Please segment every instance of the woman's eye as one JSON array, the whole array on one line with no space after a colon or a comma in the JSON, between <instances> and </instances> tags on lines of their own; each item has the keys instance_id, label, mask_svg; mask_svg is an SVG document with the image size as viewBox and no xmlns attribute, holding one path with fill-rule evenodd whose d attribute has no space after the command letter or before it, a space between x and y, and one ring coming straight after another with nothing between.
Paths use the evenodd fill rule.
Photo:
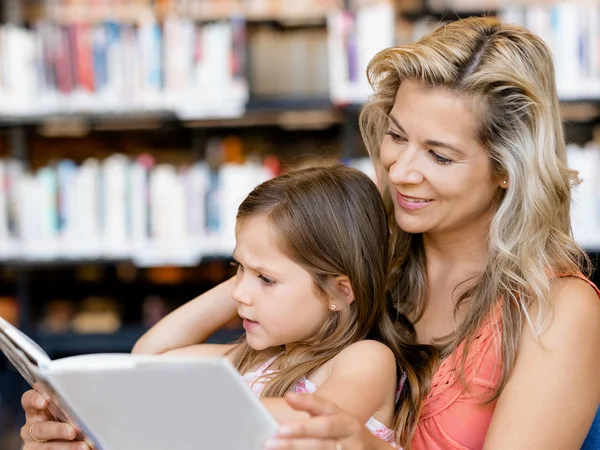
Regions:
<instances>
[{"instance_id":1,"label":"woman's eye","mask_svg":"<svg viewBox=\"0 0 600 450\"><path fill-rule=\"evenodd\" d=\"M429 152L436 162L442 165L448 165L452 163L453 162L452 160L440 155L435 152L431 150Z\"/></svg>"}]
</instances>

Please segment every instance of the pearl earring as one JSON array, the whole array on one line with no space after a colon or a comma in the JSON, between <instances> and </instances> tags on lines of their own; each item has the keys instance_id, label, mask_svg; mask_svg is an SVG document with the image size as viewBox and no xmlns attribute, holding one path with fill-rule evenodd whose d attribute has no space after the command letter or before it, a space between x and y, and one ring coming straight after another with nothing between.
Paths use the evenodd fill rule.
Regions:
<instances>
[{"instance_id":1,"label":"pearl earring","mask_svg":"<svg viewBox=\"0 0 600 450\"><path fill-rule=\"evenodd\" d=\"M505 179L503 182L504 185L507 185L507 181Z\"/></svg>"},{"instance_id":2,"label":"pearl earring","mask_svg":"<svg viewBox=\"0 0 600 450\"><path fill-rule=\"evenodd\" d=\"M331 304L333 305L330 305L330 309L333 311L334 311L338 308L337 307L335 304Z\"/></svg>"}]
</instances>

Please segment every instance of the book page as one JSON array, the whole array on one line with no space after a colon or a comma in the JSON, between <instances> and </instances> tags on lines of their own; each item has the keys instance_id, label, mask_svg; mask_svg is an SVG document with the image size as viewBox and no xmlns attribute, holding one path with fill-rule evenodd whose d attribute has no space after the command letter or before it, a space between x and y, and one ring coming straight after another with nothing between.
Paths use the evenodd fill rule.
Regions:
<instances>
[{"instance_id":1,"label":"book page","mask_svg":"<svg viewBox=\"0 0 600 450\"><path fill-rule=\"evenodd\" d=\"M129 450L134 449L155 450L200 448L213 449L263 450L265 441L275 433L278 425L230 363L225 358L183 358L155 356L138 362L132 367L114 365L101 370L77 369L45 369L44 374L59 396L76 415L75 419L84 425L83 431L98 450Z\"/></svg>"},{"instance_id":2,"label":"book page","mask_svg":"<svg viewBox=\"0 0 600 450\"><path fill-rule=\"evenodd\" d=\"M0 334L2 334L8 339L13 342L15 347L18 347L29 360L29 361L38 366L46 365L50 362L50 358L39 345L22 332L1 317L0 318Z\"/></svg>"},{"instance_id":3,"label":"book page","mask_svg":"<svg viewBox=\"0 0 600 450\"><path fill-rule=\"evenodd\" d=\"M197 358L186 357L182 356L171 356L144 354L118 353L98 353L96 354L86 354L67 357L51 361L47 367L52 373L76 371L81 372L94 372L106 370L127 369L135 369L136 366L144 362L158 364L169 364L169 361L189 362L197 360Z\"/></svg>"},{"instance_id":4,"label":"book page","mask_svg":"<svg viewBox=\"0 0 600 450\"><path fill-rule=\"evenodd\" d=\"M0 347L9 361L30 385L33 387L39 378L39 372L37 364L29 359L15 344L7 335L0 331Z\"/></svg>"},{"instance_id":5,"label":"book page","mask_svg":"<svg viewBox=\"0 0 600 450\"><path fill-rule=\"evenodd\" d=\"M48 355L31 339L15 327L0 317L0 348L10 362L29 384L48 400L48 411L54 420L71 424L78 432L78 439L85 440L85 436L80 432L81 428L73 418L67 413L67 409L63 401L45 381L45 377L42 372L45 368L49 367L52 363Z\"/></svg>"}]
</instances>

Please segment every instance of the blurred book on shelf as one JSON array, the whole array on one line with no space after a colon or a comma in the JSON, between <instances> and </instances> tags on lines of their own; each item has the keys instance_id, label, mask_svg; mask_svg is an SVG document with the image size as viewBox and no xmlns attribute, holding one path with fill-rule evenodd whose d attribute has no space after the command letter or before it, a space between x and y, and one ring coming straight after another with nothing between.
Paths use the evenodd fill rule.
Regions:
<instances>
[{"instance_id":1,"label":"blurred book on shelf","mask_svg":"<svg viewBox=\"0 0 600 450\"><path fill-rule=\"evenodd\" d=\"M567 155L569 167L578 171L580 177L583 181L580 185L573 189L572 197L571 220L574 237L580 244L589 250L600 251L600 180L598 176L600 172L600 143L591 143L584 147L580 147L573 144L568 146Z\"/></svg>"},{"instance_id":2,"label":"blurred book on shelf","mask_svg":"<svg viewBox=\"0 0 600 450\"><path fill-rule=\"evenodd\" d=\"M327 40L328 30L324 28L315 28L284 30L268 27L264 27L254 31L249 39L248 46L248 56L250 91L257 98L269 98L273 99L282 98L290 99L297 98L313 98L326 99L329 95L328 75L329 69L327 46Z\"/></svg>"},{"instance_id":3,"label":"blurred book on shelf","mask_svg":"<svg viewBox=\"0 0 600 450\"><path fill-rule=\"evenodd\" d=\"M500 11L500 17L505 22L524 26L542 38L549 46L554 56L558 94L562 100L587 100L600 99L600 2L572 1L547 2L518 3L503 5Z\"/></svg>"},{"instance_id":4,"label":"blurred book on shelf","mask_svg":"<svg viewBox=\"0 0 600 450\"><path fill-rule=\"evenodd\" d=\"M363 104L373 92L368 82L366 71L368 62L378 52L395 44L395 15L393 5L389 2L374 2L357 8L353 10L340 11L330 14L328 18L329 79L330 96L334 104Z\"/></svg>"}]
</instances>

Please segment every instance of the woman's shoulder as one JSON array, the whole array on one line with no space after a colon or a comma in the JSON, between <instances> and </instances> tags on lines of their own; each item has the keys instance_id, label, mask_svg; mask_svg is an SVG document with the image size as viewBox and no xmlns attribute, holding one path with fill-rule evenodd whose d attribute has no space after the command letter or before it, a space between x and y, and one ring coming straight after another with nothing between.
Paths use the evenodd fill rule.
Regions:
<instances>
[{"instance_id":1,"label":"woman's shoulder","mask_svg":"<svg viewBox=\"0 0 600 450\"><path fill-rule=\"evenodd\" d=\"M565 339L567 335L577 339L600 339L600 291L590 280L579 274L555 277L550 281L550 298L552 305L553 313L548 326L544 333L550 336L563 337L560 341L568 345Z\"/></svg>"},{"instance_id":2,"label":"woman's shoulder","mask_svg":"<svg viewBox=\"0 0 600 450\"><path fill-rule=\"evenodd\" d=\"M553 305L560 307L560 302L569 302L575 299L579 299L579 303L587 303L592 307L597 307L600 296L600 291L596 285L589 279L579 272L575 274L562 274L553 276L550 280L551 298Z\"/></svg>"}]
</instances>

